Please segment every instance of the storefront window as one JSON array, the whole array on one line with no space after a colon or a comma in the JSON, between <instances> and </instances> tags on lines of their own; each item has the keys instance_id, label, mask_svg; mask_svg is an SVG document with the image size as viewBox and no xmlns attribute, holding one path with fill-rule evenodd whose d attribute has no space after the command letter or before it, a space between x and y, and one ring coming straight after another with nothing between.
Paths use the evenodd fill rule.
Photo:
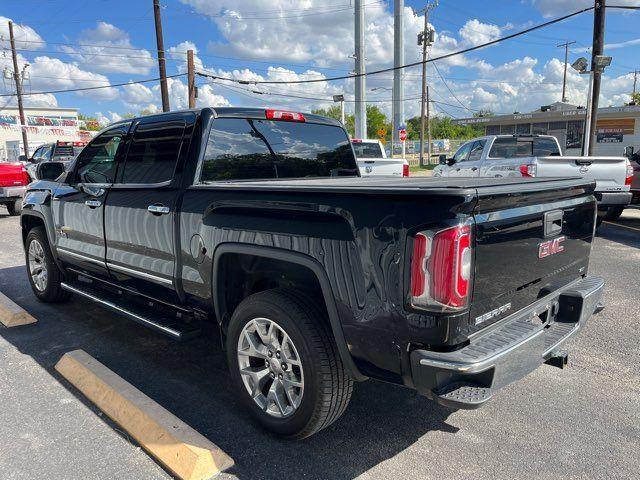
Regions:
<instances>
[{"instance_id":1,"label":"storefront window","mask_svg":"<svg viewBox=\"0 0 640 480\"><path fill-rule=\"evenodd\" d=\"M571 149L582 148L583 135L584 127L584 121L581 120L577 121L568 121L566 140L566 149Z\"/></svg>"},{"instance_id":2,"label":"storefront window","mask_svg":"<svg viewBox=\"0 0 640 480\"><path fill-rule=\"evenodd\" d=\"M515 125L511 124L513 125L504 125L500 126L500 133L503 134L515 134Z\"/></svg>"},{"instance_id":3,"label":"storefront window","mask_svg":"<svg viewBox=\"0 0 640 480\"><path fill-rule=\"evenodd\" d=\"M527 123L525 124L517 124L516 127L516 133L519 134L527 135L531 133L531 124Z\"/></svg>"},{"instance_id":4,"label":"storefront window","mask_svg":"<svg viewBox=\"0 0 640 480\"><path fill-rule=\"evenodd\" d=\"M532 126L532 133L535 134L540 135L544 135L548 133L548 124L547 122L544 122L540 123L534 123Z\"/></svg>"}]
</instances>

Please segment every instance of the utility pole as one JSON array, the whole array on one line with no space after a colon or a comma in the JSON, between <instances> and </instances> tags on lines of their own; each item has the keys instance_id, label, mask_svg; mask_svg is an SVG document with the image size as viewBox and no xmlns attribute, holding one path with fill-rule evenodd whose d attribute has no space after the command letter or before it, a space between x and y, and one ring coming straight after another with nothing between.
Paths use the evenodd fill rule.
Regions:
<instances>
[{"instance_id":1,"label":"utility pole","mask_svg":"<svg viewBox=\"0 0 640 480\"><path fill-rule=\"evenodd\" d=\"M163 35L161 17L159 0L153 0L157 46L160 82L162 102L163 111L166 112L170 111L170 107L166 75L166 71L165 54L163 40Z\"/></svg>"},{"instance_id":2,"label":"utility pole","mask_svg":"<svg viewBox=\"0 0 640 480\"><path fill-rule=\"evenodd\" d=\"M599 99L602 72L596 64L596 57L602 56L604 47L604 40L606 0L595 0L594 15L593 40L592 49L591 69L593 72L593 84L591 90L591 114L589 130L589 142L588 155L593 155L594 144L591 140L596 131L597 121L597 114Z\"/></svg>"},{"instance_id":3,"label":"utility pole","mask_svg":"<svg viewBox=\"0 0 640 480\"><path fill-rule=\"evenodd\" d=\"M568 62L568 49L569 45L575 44L577 41L566 41L565 43L557 45L557 47L564 47L565 49L564 71L563 82L562 96L561 101L563 102L567 102L566 91L567 70Z\"/></svg>"},{"instance_id":4,"label":"utility pole","mask_svg":"<svg viewBox=\"0 0 640 480\"><path fill-rule=\"evenodd\" d=\"M394 69L393 82L392 105L392 118L393 122L392 143L392 148L391 152L393 153L393 144L399 142L399 130L404 124L404 97L403 70L398 67L405 64L404 51L404 0L394 0Z\"/></svg>"},{"instance_id":5,"label":"utility pole","mask_svg":"<svg viewBox=\"0 0 640 480\"><path fill-rule=\"evenodd\" d=\"M188 89L188 104L189 108L195 108L196 104L196 97L195 74L194 51L190 49L191 50L187 50L187 67Z\"/></svg>"},{"instance_id":6,"label":"utility pole","mask_svg":"<svg viewBox=\"0 0 640 480\"><path fill-rule=\"evenodd\" d=\"M29 153L27 133L26 127L28 126L25 117L22 96L22 78L18 66L13 27L13 21L8 22L11 49L12 53L13 67L13 74L16 86L17 101L19 112L24 151L24 155L29 159Z\"/></svg>"},{"instance_id":7,"label":"utility pole","mask_svg":"<svg viewBox=\"0 0 640 480\"><path fill-rule=\"evenodd\" d=\"M365 60L364 37L364 9L363 0L355 0L355 72L357 76L355 79L355 134L356 138L367 138L367 122L366 109L365 86Z\"/></svg>"},{"instance_id":8,"label":"utility pole","mask_svg":"<svg viewBox=\"0 0 640 480\"><path fill-rule=\"evenodd\" d=\"M433 43L434 37L434 32L428 26L429 11L437 6L438 2L437 0L434 2L429 1L424 9L424 30L418 34L418 45L422 45L422 85L421 108L420 142L419 161L420 167L425 166L424 155L425 121L429 129L429 110L427 104L428 89L427 84L427 71L426 64L428 51L428 47ZM429 163L431 156L431 147L430 142L427 148Z\"/></svg>"},{"instance_id":9,"label":"utility pole","mask_svg":"<svg viewBox=\"0 0 640 480\"><path fill-rule=\"evenodd\" d=\"M636 91L637 81L637 77L640 72L640 71L636 70L628 73L633 73L634 76L633 89L632 97L636 95L637 89Z\"/></svg>"}]
</instances>

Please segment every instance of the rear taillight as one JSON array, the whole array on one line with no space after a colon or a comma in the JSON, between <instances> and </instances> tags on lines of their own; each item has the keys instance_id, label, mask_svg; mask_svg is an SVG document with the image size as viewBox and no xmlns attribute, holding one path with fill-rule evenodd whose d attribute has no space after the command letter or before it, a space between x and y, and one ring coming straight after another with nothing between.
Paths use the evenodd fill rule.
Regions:
<instances>
[{"instance_id":1,"label":"rear taillight","mask_svg":"<svg viewBox=\"0 0 640 480\"><path fill-rule=\"evenodd\" d=\"M403 164L402 176L404 177L408 177L410 176L409 165L407 164Z\"/></svg>"},{"instance_id":2,"label":"rear taillight","mask_svg":"<svg viewBox=\"0 0 640 480\"><path fill-rule=\"evenodd\" d=\"M410 301L412 306L437 311L458 311L468 307L471 290L472 256L471 225L461 225L437 231L432 230L420 232L414 236L411 264L411 270Z\"/></svg>"},{"instance_id":3,"label":"rear taillight","mask_svg":"<svg viewBox=\"0 0 640 480\"><path fill-rule=\"evenodd\" d=\"M303 114L296 112L284 111L278 110L268 109L264 112L267 119L284 121L301 122L306 122L305 118Z\"/></svg>"},{"instance_id":4,"label":"rear taillight","mask_svg":"<svg viewBox=\"0 0 640 480\"><path fill-rule=\"evenodd\" d=\"M27 171L23 166L21 171L22 183L24 185L28 185L31 181L31 179Z\"/></svg>"},{"instance_id":5,"label":"rear taillight","mask_svg":"<svg viewBox=\"0 0 640 480\"><path fill-rule=\"evenodd\" d=\"M634 174L634 169L629 160L627 158L626 163L626 171L625 186L630 186L632 183L633 178Z\"/></svg>"},{"instance_id":6,"label":"rear taillight","mask_svg":"<svg viewBox=\"0 0 640 480\"><path fill-rule=\"evenodd\" d=\"M524 164L519 167L520 172L523 177L535 177L537 172L537 169L536 164Z\"/></svg>"}]
</instances>

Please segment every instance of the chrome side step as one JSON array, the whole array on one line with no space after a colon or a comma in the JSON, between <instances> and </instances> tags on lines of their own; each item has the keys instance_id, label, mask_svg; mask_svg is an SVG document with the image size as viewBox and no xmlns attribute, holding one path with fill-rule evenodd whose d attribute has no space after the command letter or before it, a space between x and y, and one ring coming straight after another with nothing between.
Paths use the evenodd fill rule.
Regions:
<instances>
[{"instance_id":1,"label":"chrome side step","mask_svg":"<svg viewBox=\"0 0 640 480\"><path fill-rule=\"evenodd\" d=\"M94 302L112 311L128 318L142 325L179 341L187 340L199 335L200 331L197 327L191 325L169 317L159 315L155 316L151 315L149 310L137 305L133 302L128 301L121 296L102 289L98 289L89 284L82 283L82 285L66 283L62 283L61 287L65 290Z\"/></svg>"}]
</instances>

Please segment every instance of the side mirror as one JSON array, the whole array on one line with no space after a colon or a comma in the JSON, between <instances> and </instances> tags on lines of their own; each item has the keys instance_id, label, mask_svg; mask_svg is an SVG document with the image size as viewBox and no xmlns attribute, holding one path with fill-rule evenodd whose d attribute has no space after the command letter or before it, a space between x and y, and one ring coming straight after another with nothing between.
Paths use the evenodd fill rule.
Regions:
<instances>
[{"instance_id":1,"label":"side mirror","mask_svg":"<svg viewBox=\"0 0 640 480\"><path fill-rule=\"evenodd\" d=\"M28 159L26 155L19 155L18 160L20 162L24 162L31 161L31 159Z\"/></svg>"},{"instance_id":2,"label":"side mirror","mask_svg":"<svg viewBox=\"0 0 640 480\"><path fill-rule=\"evenodd\" d=\"M632 146L626 146L624 152L624 156L630 159L634 156L634 147Z\"/></svg>"},{"instance_id":3,"label":"side mirror","mask_svg":"<svg viewBox=\"0 0 640 480\"><path fill-rule=\"evenodd\" d=\"M456 162L457 161L453 158L449 158L448 160L447 158L447 165L450 166L454 165Z\"/></svg>"},{"instance_id":4,"label":"side mirror","mask_svg":"<svg viewBox=\"0 0 640 480\"><path fill-rule=\"evenodd\" d=\"M438 158L439 162L439 165L446 165L447 163L447 158L445 154L440 154Z\"/></svg>"},{"instance_id":5,"label":"side mirror","mask_svg":"<svg viewBox=\"0 0 640 480\"><path fill-rule=\"evenodd\" d=\"M65 172L66 168L64 163L60 162L43 162L37 165L36 171L36 175L37 179L42 180L55 180L59 177Z\"/></svg>"}]
</instances>

